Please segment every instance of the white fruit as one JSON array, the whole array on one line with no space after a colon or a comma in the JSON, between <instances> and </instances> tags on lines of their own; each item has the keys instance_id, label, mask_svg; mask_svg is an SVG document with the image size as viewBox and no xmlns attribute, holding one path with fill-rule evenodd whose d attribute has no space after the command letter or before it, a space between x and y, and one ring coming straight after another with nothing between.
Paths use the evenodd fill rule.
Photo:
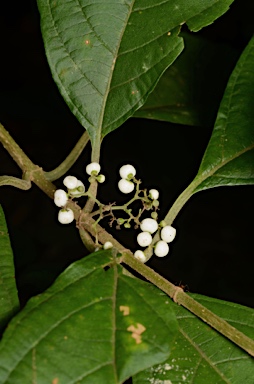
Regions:
<instances>
[{"instance_id":1,"label":"white fruit","mask_svg":"<svg viewBox=\"0 0 254 384\"><path fill-rule=\"evenodd\" d=\"M158 227L158 225L157 221L151 218L145 218L141 223L140 227L142 231L144 231L148 232L152 234L157 231Z\"/></svg>"},{"instance_id":2,"label":"white fruit","mask_svg":"<svg viewBox=\"0 0 254 384\"><path fill-rule=\"evenodd\" d=\"M69 189L75 189L77 185L78 181L78 179L74 176L68 176L63 180L63 184Z\"/></svg>"},{"instance_id":3,"label":"white fruit","mask_svg":"<svg viewBox=\"0 0 254 384\"><path fill-rule=\"evenodd\" d=\"M131 193L134 189L135 186L133 182L130 181L125 179L121 179L118 184L118 187L121 192L126 194Z\"/></svg>"},{"instance_id":4,"label":"white fruit","mask_svg":"<svg viewBox=\"0 0 254 384\"><path fill-rule=\"evenodd\" d=\"M74 214L72 210L68 208L67 209L63 209L59 211L58 215L58 219L61 224L67 224L71 223L74 219Z\"/></svg>"},{"instance_id":5,"label":"white fruit","mask_svg":"<svg viewBox=\"0 0 254 384\"><path fill-rule=\"evenodd\" d=\"M82 195L85 191L85 187L83 183L79 180L77 181L77 185L75 189L71 190L68 191L71 196L73 197L77 196L78 197Z\"/></svg>"},{"instance_id":6,"label":"white fruit","mask_svg":"<svg viewBox=\"0 0 254 384\"><path fill-rule=\"evenodd\" d=\"M113 244L109 241L107 241L103 246L104 250L105 250L109 249L113 247Z\"/></svg>"},{"instance_id":7,"label":"white fruit","mask_svg":"<svg viewBox=\"0 0 254 384\"><path fill-rule=\"evenodd\" d=\"M89 164L86 167L86 173L90 175L92 175L93 172L94 175L98 175L100 171L101 167L98 162L93 162Z\"/></svg>"},{"instance_id":8,"label":"white fruit","mask_svg":"<svg viewBox=\"0 0 254 384\"><path fill-rule=\"evenodd\" d=\"M150 233L148 232L141 232L137 237L137 241L140 246L145 247L149 246L150 245L152 241L152 237Z\"/></svg>"},{"instance_id":9,"label":"white fruit","mask_svg":"<svg viewBox=\"0 0 254 384\"><path fill-rule=\"evenodd\" d=\"M145 263L146 261L146 257L143 251L139 250L138 250L134 253L134 257L140 261L141 262Z\"/></svg>"},{"instance_id":10,"label":"white fruit","mask_svg":"<svg viewBox=\"0 0 254 384\"><path fill-rule=\"evenodd\" d=\"M123 166L122 166L119 171L121 178L125 179L129 179L135 176L136 174L136 170L132 165L128 164Z\"/></svg>"},{"instance_id":11,"label":"white fruit","mask_svg":"<svg viewBox=\"0 0 254 384\"><path fill-rule=\"evenodd\" d=\"M174 239L176 235L176 229L171 226L167 225L168 226L163 227L160 234L162 240L168 243L172 242Z\"/></svg>"},{"instance_id":12,"label":"white fruit","mask_svg":"<svg viewBox=\"0 0 254 384\"><path fill-rule=\"evenodd\" d=\"M150 191L149 189L149 196L154 200L158 200L159 196L159 191L155 189L151 189Z\"/></svg>"},{"instance_id":13,"label":"white fruit","mask_svg":"<svg viewBox=\"0 0 254 384\"><path fill-rule=\"evenodd\" d=\"M164 241L161 240L156 243L154 251L155 255L159 257L163 257L167 255L169 251L169 247L167 243Z\"/></svg>"},{"instance_id":14,"label":"white fruit","mask_svg":"<svg viewBox=\"0 0 254 384\"><path fill-rule=\"evenodd\" d=\"M55 191L54 196L54 202L56 206L60 207L64 207L66 204L68 200L68 198L67 194L64 190L60 189L59 189Z\"/></svg>"}]
</instances>

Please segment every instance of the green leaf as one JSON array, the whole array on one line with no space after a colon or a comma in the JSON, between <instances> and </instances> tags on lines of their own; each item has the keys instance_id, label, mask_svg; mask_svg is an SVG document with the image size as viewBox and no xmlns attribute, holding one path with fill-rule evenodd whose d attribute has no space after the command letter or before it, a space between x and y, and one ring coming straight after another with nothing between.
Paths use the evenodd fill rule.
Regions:
<instances>
[{"instance_id":1,"label":"green leaf","mask_svg":"<svg viewBox=\"0 0 254 384\"><path fill-rule=\"evenodd\" d=\"M242 54L230 78L220 106L212 135L205 153L198 173L194 181L197 185L194 192L219 186L254 184L254 106L253 102L254 98L254 37L253 37Z\"/></svg>"},{"instance_id":2,"label":"green leaf","mask_svg":"<svg viewBox=\"0 0 254 384\"><path fill-rule=\"evenodd\" d=\"M3 210L0 205L0 333L8 322L14 315L18 311L19 307L19 301L16 286L15 277L12 248L11 247L6 224Z\"/></svg>"},{"instance_id":3,"label":"green leaf","mask_svg":"<svg viewBox=\"0 0 254 384\"><path fill-rule=\"evenodd\" d=\"M154 90L149 96L145 104L135 112L134 117L138 117L164 121L180 124L207 127L212 127L216 118L217 112L229 77L238 55L236 51L226 44L212 42L199 36L188 33L181 33L180 37L184 37L185 47L183 52L177 59L166 71L162 76Z\"/></svg>"},{"instance_id":4,"label":"green leaf","mask_svg":"<svg viewBox=\"0 0 254 384\"><path fill-rule=\"evenodd\" d=\"M117 265L109 251L100 251L72 264L57 280L51 288L41 295L31 299L23 311L18 314L9 325L0 344L0 382L17 384L32 382L39 384L59 383L105 384L122 383L130 376L168 358L177 328L175 316L168 298L153 286L137 279L128 277L122 274L123 268Z\"/></svg>"},{"instance_id":5,"label":"green leaf","mask_svg":"<svg viewBox=\"0 0 254 384\"><path fill-rule=\"evenodd\" d=\"M62 95L76 117L87 130L94 147L99 147L101 138L118 127L140 107L142 106L165 70L175 59L183 49L183 41L178 36L181 24L189 22L190 28L196 30L210 23L226 11L233 0L173 0L164 1L156 0L109 0L92 2L87 0L74 1L56 0L37 0L41 18L42 33L48 60L54 79L57 84Z\"/></svg>"},{"instance_id":6,"label":"green leaf","mask_svg":"<svg viewBox=\"0 0 254 384\"><path fill-rule=\"evenodd\" d=\"M175 344L169 359L162 364L157 365L136 375L133 379L133 384L167 384L179 384L177 383L196 384L220 384L224 383L231 384L252 384L254 375L254 359L242 350L200 320L182 307L175 305L175 310L179 324L179 336L175 339ZM190 295L196 300L239 330L254 339L254 310L240 305L199 295Z\"/></svg>"}]
</instances>

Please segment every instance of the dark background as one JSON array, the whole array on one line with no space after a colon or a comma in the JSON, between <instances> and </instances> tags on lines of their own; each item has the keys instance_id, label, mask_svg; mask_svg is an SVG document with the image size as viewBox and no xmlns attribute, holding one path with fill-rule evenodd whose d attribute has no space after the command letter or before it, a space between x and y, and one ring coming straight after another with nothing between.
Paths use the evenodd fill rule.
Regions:
<instances>
[{"instance_id":1,"label":"dark background","mask_svg":"<svg viewBox=\"0 0 254 384\"><path fill-rule=\"evenodd\" d=\"M253 276L254 264L253 239L254 187L248 186L215 188L193 196L176 219L177 237L172 246L168 257L160 259L154 256L148 264L175 284L184 285L188 291L232 301L254 307ZM84 131L63 101L52 79L45 56L40 32L38 12L34 0L2 2L0 6L1 53L0 84L0 121L34 162L47 170L53 169L64 159ZM103 202L126 200L117 190L118 170L121 165L127 162L135 165L144 187L160 189L160 218L164 215L177 197L194 177L209 139L212 128L190 127L139 119L131 119L121 127L107 136L103 141L101 163L107 180L100 188L100 197ZM30 191L22 191L9 187L0 187L0 200L5 212L14 253L17 284L22 305L32 296L46 289L66 266L87 254L78 236L75 225L61 226L57 221L57 210L52 201L34 186ZM231 45L239 55L253 33L253 1L236 0L228 13L201 32L206 39ZM20 171L1 145L0 150L0 174L20 176ZM76 163L69 173L86 180L84 169L90 158L90 146ZM132 231L113 232L128 247L136 248L135 236ZM61 187L61 180L55 184Z\"/></svg>"}]
</instances>

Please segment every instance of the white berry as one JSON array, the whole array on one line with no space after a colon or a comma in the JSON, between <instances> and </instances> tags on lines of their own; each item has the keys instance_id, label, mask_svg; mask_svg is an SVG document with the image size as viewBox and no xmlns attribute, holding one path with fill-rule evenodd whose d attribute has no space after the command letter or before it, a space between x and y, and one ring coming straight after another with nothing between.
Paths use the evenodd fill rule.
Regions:
<instances>
[{"instance_id":1,"label":"white berry","mask_svg":"<svg viewBox=\"0 0 254 384\"><path fill-rule=\"evenodd\" d=\"M125 179L121 179L118 184L118 187L121 192L126 194L131 193L134 189L135 186L133 182L130 181Z\"/></svg>"},{"instance_id":2,"label":"white berry","mask_svg":"<svg viewBox=\"0 0 254 384\"><path fill-rule=\"evenodd\" d=\"M150 233L148 232L142 232L140 233L139 233L137 237L137 241L140 246L145 247L150 245L152 241L152 237Z\"/></svg>"},{"instance_id":3,"label":"white berry","mask_svg":"<svg viewBox=\"0 0 254 384\"><path fill-rule=\"evenodd\" d=\"M158 225L157 221L151 218L145 218L141 223L140 227L142 231L144 231L148 232L152 234L157 231L158 227Z\"/></svg>"},{"instance_id":4,"label":"white berry","mask_svg":"<svg viewBox=\"0 0 254 384\"><path fill-rule=\"evenodd\" d=\"M71 223L74 219L74 214L72 210L68 208L67 209L63 209L59 211L58 216L58 221L62 224L67 224Z\"/></svg>"},{"instance_id":5,"label":"white berry","mask_svg":"<svg viewBox=\"0 0 254 384\"><path fill-rule=\"evenodd\" d=\"M121 178L129 180L127 179L129 179L135 176L136 174L136 170L132 165L128 164L123 166L122 166L119 171Z\"/></svg>"},{"instance_id":6,"label":"white berry","mask_svg":"<svg viewBox=\"0 0 254 384\"><path fill-rule=\"evenodd\" d=\"M78 197L84 194L85 190L85 187L83 183L81 182L83 181L78 180L77 183L77 185L75 189L71 190L68 191L71 196L74 197Z\"/></svg>"},{"instance_id":7,"label":"white berry","mask_svg":"<svg viewBox=\"0 0 254 384\"><path fill-rule=\"evenodd\" d=\"M113 244L109 241L107 241L103 246L104 250L105 250L109 249L113 247Z\"/></svg>"},{"instance_id":8,"label":"white berry","mask_svg":"<svg viewBox=\"0 0 254 384\"><path fill-rule=\"evenodd\" d=\"M90 175L92 175L93 172L94 175L98 175L100 171L101 167L98 162L93 162L89 164L86 167L86 173Z\"/></svg>"},{"instance_id":9,"label":"white berry","mask_svg":"<svg viewBox=\"0 0 254 384\"><path fill-rule=\"evenodd\" d=\"M64 190L60 189L59 189L55 191L54 196L54 202L56 206L60 207L64 207L66 204L68 200L68 198L67 194Z\"/></svg>"},{"instance_id":10,"label":"white berry","mask_svg":"<svg viewBox=\"0 0 254 384\"><path fill-rule=\"evenodd\" d=\"M134 253L134 257L140 261L141 262L145 263L146 261L146 257L143 251L139 250L138 250Z\"/></svg>"},{"instance_id":11,"label":"white berry","mask_svg":"<svg viewBox=\"0 0 254 384\"><path fill-rule=\"evenodd\" d=\"M173 241L176 235L176 229L171 226L167 225L168 226L163 227L160 234L161 235L161 239L166 242L169 243Z\"/></svg>"},{"instance_id":12,"label":"white berry","mask_svg":"<svg viewBox=\"0 0 254 384\"><path fill-rule=\"evenodd\" d=\"M155 255L159 257L163 257L167 255L169 251L169 247L167 243L164 241L161 240L156 243L154 251Z\"/></svg>"},{"instance_id":13,"label":"white berry","mask_svg":"<svg viewBox=\"0 0 254 384\"><path fill-rule=\"evenodd\" d=\"M77 185L78 181L78 179L74 176L68 176L63 180L63 184L69 189L75 189Z\"/></svg>"},{"instance_id":14,"label":"white berry","mask_svg":"<svg viewBox=\"0 0 254 384\"><path fill-rule=\"evenodd\" d=\"M151 189L150 191L149 189L149 196L154 200L158 200L159 196L159 191L155 189Z\"/></svg>"}]
</instances>

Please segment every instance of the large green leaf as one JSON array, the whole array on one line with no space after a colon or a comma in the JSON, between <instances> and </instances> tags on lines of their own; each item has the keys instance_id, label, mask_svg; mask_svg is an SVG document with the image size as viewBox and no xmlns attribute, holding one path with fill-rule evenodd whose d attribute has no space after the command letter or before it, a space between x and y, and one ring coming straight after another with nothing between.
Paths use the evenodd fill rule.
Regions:
<instances>
[{"instance_id":1,"label":"large green leaf","mask_svg":"<svg viewBox=\"0 0 254 384\"><path fill-rule=\"evenodd\" d=\"M176 384L180 383L193 384L224 384L253 384L254 372L254 359L235 345L200 320L182 307L176 305L176 312L179 324L179 335L176 340L169 359L162 364L157 365L136 375L133 380L134 384L149 384L153 383L160 384ZM206 297L199 295L191 295L203 305L227 321L236 328L250 337L254 339L254 310L240 305Z\"/></svg>"},{"instance_id":2,"label":"large green leaf","mask_svg":"<svg viewBox=\"0 0 254 384\"><path fill-rule=\"evenodd\" d=\"M0 205L0 332L11 318L18 311L19 307L19 301L17 293L14 268L12 248L11 247L6 224L3 210Z\"/></svg>"},{"instance_id":3,"label":"large green leaf","mask_svg":"<svg viewBox=\"0 0 254 384\"><path fill-rule=\"evenodd\" d=\"M0 345L0 384L9 383L16 384L33 382L37 384L61 383L104 384L122 383L129 377L136 373L168 358L177 330L177 324L171 303L166 296L153 286L137 279L125 276L121 267L114 263L115 259L109 251L100 251L73 264L61 275L50 289L41 295L31 299L23 310L10 323Z\"/></svg>"},{"instance_id":4,"label":"large green leaf","mask_svg":"<svg viewBox=\"0 0 254 384\"><path fill-rule=\"evenodd\" d=\"M183 40L177 36L181 25L186 22L192 30L197 30L210 23L226 11L233 0L121 0L90 1L86 0L37 0L41 17L42 32L48 61L55 81L62 95L74 114L88 131L93 145L98 146L102 137L119 126L143 104L165 70L175 59L183 49Z\"/></svg>"},{"instance_id":5,"label":"large green leaf","mask_svg":"<svg viewBox=\"0 0 254 384\"><path fill-rule=\"evenodd\" d=\"M205 153L198 173L194 181L198 185L193 192L224 185L235 185L254 184L254 37L253 37L242 54L230 78L220 106L212 135Z\"/></svg>"},{"instance_id":6,"label":"large green leaf","mask_svg":"<svg viewBox=\"0 0 254 384\"><path fill-rule=\"evenodd\" d=\"M155 89L149 96L145 104L135 112L134 117L138 117L166 121L179 124L207 127L213 126L222 97L230 74L237 59L238 52L228 45L220 43L213 42L196 35L184 32L180 36L184 37L185 47L183 52L177 59L165 72L160 79Z\"/></svg>"}]
</instances>

